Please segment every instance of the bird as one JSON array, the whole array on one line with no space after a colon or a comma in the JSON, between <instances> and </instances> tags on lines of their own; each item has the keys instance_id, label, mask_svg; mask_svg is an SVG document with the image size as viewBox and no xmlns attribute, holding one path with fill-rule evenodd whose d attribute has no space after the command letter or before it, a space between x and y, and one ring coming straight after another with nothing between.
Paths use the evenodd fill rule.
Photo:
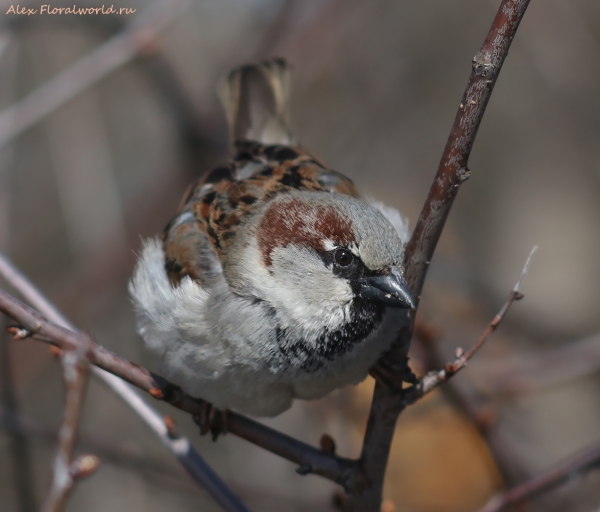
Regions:
<instances>
[{"instance_id":1,"label":"bird","mask_svg":"<svg viewBox=\"0 0 600 512\"><path fill-rule=\"evenodd\" d=\"M205 174L188 188L173 219L161 235L144 241L129 287L136 315L137 329L149 351L154 354L164 377L190 395L211 404L218 411L232 410L257 417L274 417L290 408L295 399L315 400L336 389L363 381L376 361L389 349L404 319L416 305L404 275L403 256L409 233L407 222L398 211L361 194L349 178L333 170L296 141L289 126L290 66L280 57L235 68L222 82L219 92L227 116L233 159Z\"/></svg>"}]
</instances>

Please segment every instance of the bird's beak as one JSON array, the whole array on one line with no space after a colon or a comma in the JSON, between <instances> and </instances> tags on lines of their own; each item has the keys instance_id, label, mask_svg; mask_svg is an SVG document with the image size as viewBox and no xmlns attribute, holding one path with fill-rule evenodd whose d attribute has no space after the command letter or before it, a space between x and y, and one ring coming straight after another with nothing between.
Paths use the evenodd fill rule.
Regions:
<instances>
[{"instance_id":1,"label":"bird's beak","mask_svg":"<svg viewBox=\"0 0 600 512\"><path fill-rule=\"evenodd\" d=\"M364 278L358 281L360 287L359 296L366 299L384 304L388 306L415 310L416 304L410 290L408 284L396 267L392 267L391 272L386 275Z\"/></svg>"}]
</instances>

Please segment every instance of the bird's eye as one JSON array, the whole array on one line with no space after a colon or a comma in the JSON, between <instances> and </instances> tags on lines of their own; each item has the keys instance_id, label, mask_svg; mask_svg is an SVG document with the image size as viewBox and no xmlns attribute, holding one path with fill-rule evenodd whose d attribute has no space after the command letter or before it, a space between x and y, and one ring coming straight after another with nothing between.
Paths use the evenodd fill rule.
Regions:
<instances>
[{"instance_id":1,"label":"bird's eye","mask_svg":"<svg viewBox=\"0 0 600 512\"><path fill-rule=\"evenodd\" d=\"M341 266L347 266L351 264L353 260L353 256L351 252L347 249L340 248L335 251L334 257L337 264Z\"/></svg>"}]
</instances>

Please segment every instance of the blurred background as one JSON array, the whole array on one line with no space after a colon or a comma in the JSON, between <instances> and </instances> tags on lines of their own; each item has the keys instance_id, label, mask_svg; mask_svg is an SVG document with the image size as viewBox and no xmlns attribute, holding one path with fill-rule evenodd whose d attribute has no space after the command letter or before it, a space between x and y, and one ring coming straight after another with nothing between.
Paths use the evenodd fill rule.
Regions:
<instances>
[{"instance_id":1,"label":"blurred background","mask_svg":"<svg viewBox=\"0 0 600 512\"><path fill-rule=\"evenodd\" d=\"M0 247L78 327L91 333L100 344L145 366L153 366L136 333L126 286L142 239L163 230L189 182L227 157L226 128L214 84L234 65L280 55L294 64L292 119L298 139L336 169L350 176L362 191L400 209L414 226L436 169L476 53L499 5L499 0L369 0L203 0L195 2L130 0L115 6L138 9L133 15L5 15L12 3L0 0ZM540 246L522 290L525 294L481 352L452 383L406 411L399 419L386 482L386 512L471 512L484 504L493 494L537 474L565 456L600 440L600 7L598 0L534 0L530 5L494 91L470 161L473 177L462 187L430 269L421 304L418 334L413 343L412 366L421 373L453 357L456 346L470 347L503 304L533 244ZM98 473L78 485L67 510L92 512L217 511L218 507L190 478L133 413L93 378L86 399L79 446L103 460ZM42 342L9 340L0 336L0 512L37 511L48 488L64 401L60 367ZM190 417L158 402L152 404L171 416L212 466L255 511L333 511L337 487L317 476L297 476L294 465L230 435L215 442L200 436ZM291 410L267 423L314 445L325 431L336 439L340 455L358 457L373 385L369 381L315 402L297 402ZM592 472L528 504L531 511L597 511L600 506L600 473ZM81 0L76 5L100 7L99 3ZM28 0L19 7L42 7Z\"/></svg>"}]
</instances>

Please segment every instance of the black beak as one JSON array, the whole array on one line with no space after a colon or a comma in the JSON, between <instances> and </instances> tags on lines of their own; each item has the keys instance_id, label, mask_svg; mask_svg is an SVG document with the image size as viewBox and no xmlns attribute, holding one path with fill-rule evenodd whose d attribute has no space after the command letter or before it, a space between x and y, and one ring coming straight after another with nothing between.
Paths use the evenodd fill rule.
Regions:
<instances>
[{"instance_id":1,"label":"black beak","mask_svg":"<svg viewBox=\"0 0 600 512\"><path fill-rule=\"evenodd\" d=\"M392 267L391 271L388 275L376 276L365 278L358 281L360 288L358 295L363 298L384 304L388 306L415 310L415 301L412 295L407 282L402 276L396 267Z\"/></svg>"}]
</instances>

